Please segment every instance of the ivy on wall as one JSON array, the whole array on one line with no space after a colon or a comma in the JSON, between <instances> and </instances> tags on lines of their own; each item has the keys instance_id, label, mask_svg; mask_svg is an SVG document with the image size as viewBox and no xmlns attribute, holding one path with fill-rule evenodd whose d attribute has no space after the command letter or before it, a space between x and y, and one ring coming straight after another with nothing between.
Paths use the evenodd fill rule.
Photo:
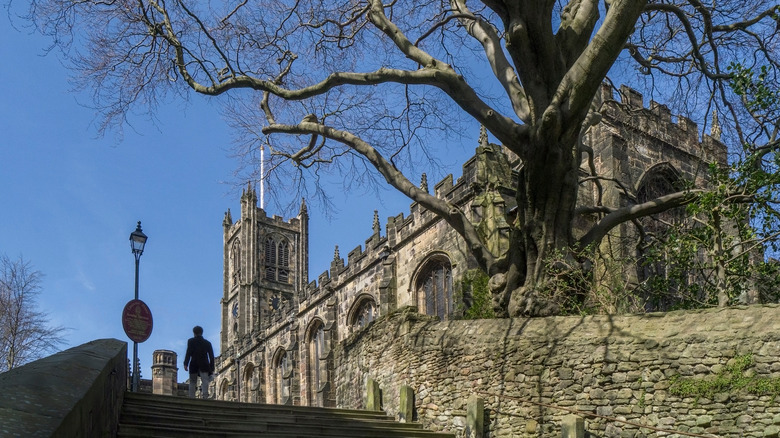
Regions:
<instances>
[{"instance_id":1,"label":"ivy on wall","mask_svg":"<svg viewBox=\"0 0 780 438\"><path fill-rule=\"evenodd\" d=\"M486 273L479 269L473 269L465 272L461 278L456 284L455 292L457 305L456 314L461 315L462 318L471 320L478 319L495 318L495 314L493 310L491 294L488 285L489 278Z\"/></svg>"}]
</instances>

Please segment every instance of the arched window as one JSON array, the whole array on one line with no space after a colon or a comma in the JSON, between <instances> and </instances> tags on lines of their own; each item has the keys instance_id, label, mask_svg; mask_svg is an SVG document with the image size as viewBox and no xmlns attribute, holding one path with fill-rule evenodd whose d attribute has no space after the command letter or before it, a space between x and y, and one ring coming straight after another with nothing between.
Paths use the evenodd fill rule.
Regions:
<instances>
[{"instance_id":1,"label":"arched window","mask_svg":"<svg viewBox=\"0 0 780 438\"><path fill-rule=\"evenodd\" d=\"M229 387L228 380L226 379L221 382L221 383L219 387L218 399L223 400L228 400L228 395Z\"/></svg>"},{"instance_id":2,"label":"arched window","mask_svg":"<svg viewBox=\"0 0 780 438\"><path fill-rule=\"evenodd\" d=\"M277 260L276 255L276 243L273 238L268 237L265 242L265 277L267 280L276 281L276 266Z\"/></svg>"},{"instance_id":3,"label":"arched window","mask_svg":"<svg viewBox=\"0 0 780 438\"><path fill-rule=\"evenodd\" d=\"M241 275L241 252L240 243L239 239L235 239L231 247L230 254L230 268L229 266L230 273L231 283L234 287L238 285L240 281Z\"/></svg>"},{"instance_id":4,"label":"arched window","mask_svg":"<svg viewBox=\"0 0 780 438\"><path fill-rule=\"evenodd\" d=\"M451 264L445 257L435 257L427 262L418 275L416 282L417 300L420 311L425 314L438 316L442 319L447 319L453 310L453 294Z\"/></svg>"},{"instance_id":5,"label":"arched window","mask_svg":"<svg viewBox=\"0 0 780 438\"><path fill-rule=\"evenodd\" d=\"M241 386L242 390L241 393L242 401L250 402L257 401L252 397L256 395L257 385L257 379L255 375L255 368L252 363L248 363L244 368L243 373L243 377Z\"/></svg>"},{"instance_id":6,"label":"arched window","mask_svg":"<svg viewBox=\"0 0 780 438\"><path fill-rule=\"evenodd\" d=\"M320 321L315 321L312 325L309 331L308 348L308 356L309 360L307 369L308 373L308 387L309 405L314 406L321 405L318 395L321 386L326 380L326 372L323 368L321 361L325 355L325 337L324 324Z\"/></svg>"},{"instance_id":7,"label":"arched window","mask_svg":"<svg viewBox=\"0 0 780 438\"><path fill-rule=\"evenodd\" d=\"M670 254L664 252L668 247L656 243L666 241L670 230L673 225L682 221L684 214L683 209L678 207L643 218L639 222L642 229L642 240L638 247L638 257L637 276L644 293L644 307L646 311L662 311L671 310L679 299L679 289L683 282L687 281L685 274L674 276L670 275L671 269ZM637 190L637 202L641 204L681 190L683 182L678 172L669 163L662 163L648 170L644 176Z\"/></svg>"},{"instance_id":8,"label":"arched window","mask_svg":"<svg viewBox=\"0 0 780 438\"><path fill-rule=\"evenodd\" d=\"M267 237L264 245L265 259L265 273L264 277L266 280L286 283L290 283L290 265L289 261L290 255L290 247L288 241L282 237L278 241L271 237Z\"/></svg>"},{"instance_id":9,"label":"arched window","mask_svg":"<svg viewBox=\"0 0 780 438\"><path fill-rule=\"evenodd\" d=\"M292 372L292 367L290 362L289 355L286 350L281 349L277 354L274 369L275 379L275 402L278 404L287 404L290 399L290 392Z\"/></svg>"},{"instance_id":10,"label":"arched window","mask_svg":"<svg viewBox=\"0 0 780 438\"><path fill-rule=\"evenodd\" d=\"M375 319L377 314L375 301L374 301L373 297L367 296L366 297L360 298L358 300L350 313L349 323L353 330L356 331L366 327Z\"/></svg>"}]
</instances>

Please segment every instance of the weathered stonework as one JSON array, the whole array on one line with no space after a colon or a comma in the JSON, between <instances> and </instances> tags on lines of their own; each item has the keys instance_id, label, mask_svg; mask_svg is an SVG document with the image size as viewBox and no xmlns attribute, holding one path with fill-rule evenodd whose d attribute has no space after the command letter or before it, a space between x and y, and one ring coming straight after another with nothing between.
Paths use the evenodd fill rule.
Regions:
<instances>
[{"instance_id":1,"label":"weathered stonework","mask_svg":"<svg viewBox=\"0 0 780 438\"><path fill-rule=\"evenodd\" d=\"M105 437L116 436L123 395L129 386L129 375L127 363L127 343L116 339L98 339L34 361L0 374L0 437L47 437L60 438L83 437Z\"/></svg>"},{"instance_id":2,"label":"weathered stonework","mask_svg":"<svg viewBox=\"0 0 780 438\"><path fill-rule=\"evenodd\" d=\"M376 213L366 243L348 251L345 258L337 246L329 269L309 281L308 212L304 201L297 216L288 221L259 209L254 188L250 184L241 196L241 218L234 222L230 210L224 215L224 289L221 304L222 320L221 349L213 391L217 398L252 402L352 407L362 407L367 379L381 381L387 409L397 415L399 387L406 383L415 391L416 417L433 427L462 431L466 422L465 399L475 390L497 389L506 395L552 401L562 397L563 406L582 406L584 410L623 417L633 415L631 404L646 383L659 384L675 366L655 356L657 345L636 357L637 369L623 370L625 360L612 361L618 345L633 343L603 332L601 325L613 320L594 318L591 332L573 332L585 323L573 319L507 320L473 322L457 321L470 300L466 291L453 292L462 276L477 266L463 239L443 221L415 202L408 213L387 218L383 231ZM670 184L704 185L706 167L712 162L725 163L725 145L706 135L700 143L697 127L684 117L673 120L667 108L652 101L646 109L638 92L623 88L617 101L605 87L601 95L603 120L586 135L583 142L592 149L595 172L620 182L629 192L640 193L653 177L671 178ZM515 201L513 190L520 165L516 156L489 142L483 130L474 156L464 164L461 178L450 175L433 186L435 196L449 200L464 211L495 252L506 250ZM485 406L494 411L486 421L496 436L534 436L552 433L558 413L504 399L486 399ZM604 184L603 205L616 208L639 202L612 184ZM663 388L653 388L653 410L645 414L658 416L658 425L668 422L663 402ZM584 185L579 195L582 205L592 205L597 196L594 186ZM630 226L617 227L606 241L636 238ZM575 226L576 234L593 222L594 218L583 215ZM504 418L507 406L524 421ZM627 284L637 279L627 266L624 278ZM420 188L428 190L427 176L423 175ZM618 245L605 251L629 251ZM395 310L405 308L401 321ZM557 343L550 351L549 338ZM383 324L371 322L382 316ZM564 336L566 326L573 337ZM542 337L549 328L551 338Z\"/></svg>"},{"instance_id":3,"label":"weathered stonework","mask_svg":"<svg viewBox=\"0 0 780 438\"><path fill-rule=\"evenodd\" d=\"M152 393L164 395L184 395L179 393L177 358L177 353L169 350L156 350L153 352L152 373Z\"/></svg>"},{"instance_id":4,"label":"weathered stonework","mask_svg":"<svg viewBox=\"0 0 780 438\"><path fill-rule=\"evenodd\" d=\"M755 364L746 375L780 380L780 321L778 305L756 306L622 316L559 317L524 319L439 321L419 314L411 307L384 317L363 332L353 335L337 347L335 385L338 406L363 407L363 389L368 378L378 382L382 390L384 408L391 415L398 415L401 388L406 384L416 392L416 417L430 429L464 433L469 395L482 396L488 415L486 427L490 437L560 437L562 420L574 410L580 413L592 437L638 437L663 436L660 432L614 421L607 417L666 430L729 437L777 437L780 430L780 403L771 395L753 395L743 392L717 393L711 398L674 396L669 390L674 377L705 379L716 375L736 357L750 354Z\"/></svg>"}]
</instances>

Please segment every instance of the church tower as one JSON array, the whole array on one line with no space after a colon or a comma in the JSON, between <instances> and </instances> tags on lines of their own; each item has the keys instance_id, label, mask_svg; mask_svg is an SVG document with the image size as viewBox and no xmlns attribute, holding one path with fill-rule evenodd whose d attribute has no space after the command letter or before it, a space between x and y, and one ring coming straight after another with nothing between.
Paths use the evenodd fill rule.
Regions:
<instances>
[{"instance_id":1,"label":"church tower","mask_svg":"<svg viewBox=\"0 0 780 438\"><path fill-rule=\"evenodd\" d=\"M234 223L230 210L226 211L223 223L224 239L224 289L221 304L221 346L222 366L231 367L220 372L236 373L230 384L233 388L217 388L218 391L231 391L241 394L242 400L252 396L251 385L257 376L243 376L238 369L250 365L255 369L262 366L262 354L264 334L270 327L296 315L299 295L308 282L308 214L306 204L302 202L298 215L288 221L278 216L268 217L265 211L257 205L257 195L253 186L249 184L242 192L240 218ZM245 377L250 388L241 385Z\"/></svg>"}]
</instances>

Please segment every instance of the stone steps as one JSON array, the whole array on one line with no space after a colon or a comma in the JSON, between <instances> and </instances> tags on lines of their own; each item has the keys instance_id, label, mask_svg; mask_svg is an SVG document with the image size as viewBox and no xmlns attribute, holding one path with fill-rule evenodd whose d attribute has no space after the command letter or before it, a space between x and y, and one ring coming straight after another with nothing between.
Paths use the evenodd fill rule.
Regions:
<instances>
[{"instance_id":1,"label":"stone steps","mask_svg":"<svg viewBox=\"0 0 780 438\"><path fill-rule=\"evenodd\" d=\"M118 437L141 437L145 438L170 437L224 437L228 438L263 437L329 437L454 438L452 434L436 433L424 430L418 423L398 423L382 412L245 403L193 399L137 393L126 393L120 418Z\"/></svg>"}]
</instances>

